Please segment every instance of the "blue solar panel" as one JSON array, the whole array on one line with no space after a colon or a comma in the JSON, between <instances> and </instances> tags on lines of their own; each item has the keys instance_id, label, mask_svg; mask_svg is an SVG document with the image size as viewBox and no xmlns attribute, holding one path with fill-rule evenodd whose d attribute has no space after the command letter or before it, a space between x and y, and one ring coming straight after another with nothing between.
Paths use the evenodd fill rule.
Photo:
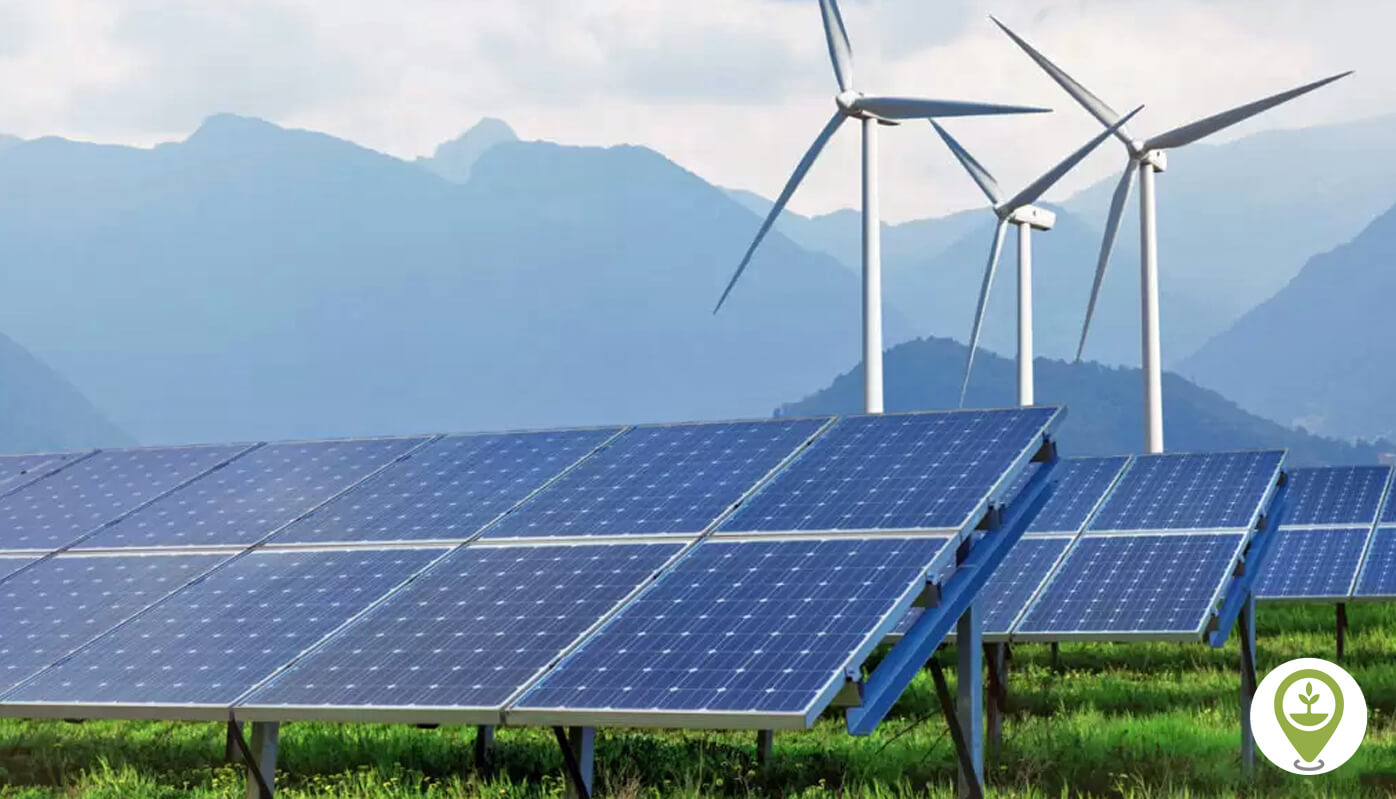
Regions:
<instances>
[{"instance_id":1,"label":"blue solar panel","mask_svg":"<svg viewBox=\"0 0 1396 799\"><path fill-rule=\"evenodd\" d=\"M1061 459L1054 468L1050 481L1052 492L1027 529L1027 533L1076 533L1082 529L1128 461L1128 456ZM1040 464L1033 463L1015 482L1007 495L1016 497L1040 468Z\"/></svg>"},{"instance_id":2,"label":"blue solar panel","mask_svg":"<svg viewBox=\"0 0 1396 799\"><path fill-rule=\"evenodd\" d=\"M1383 465L1347 467L1300 468L1288 470L1289 483L1283 525L1288 526L1306 525L1319 526L1370 525L1374 522L1392 469Z\"/></svg>"},{"instance_id":3,"label":"blue solar panel","mask_svg":"<svg viewBox=\"0 0 1396 799\"><path fill-rule=\"evenodd\" d=\"M222 556L205 555L85 556L61 555L46 560L0 583L0 693L9 689L164 596L181 587L222 560Z\"/></svg>"},{"instance_id":4,"label":"blue solar panel","mask_svg":"<svg viewBox=\"0 0 1396 799\"><path fill-rule=\"evenodd\" d=\"M1396 598L1396 528L1380 527L1372 535L1354 594L1358 597L1373 598Z\"/></svg>"},{"instance_id":5,"label":"blue solar panel","mask_svg":"<svg viewBox=\"0 0 1396 799\"><path fill-rule=\"evenodd\" d=\"M431 443L275 536L275 542L349 542L466 539L617 433L619 428L453 436Z\"/></svg>"},{"instance_id":6,"label":"blue solar panel","mask_svg":"<svg viewBox=\"0 0 1396 799\"><path fill-rule=\"evenodd\" d=\"M391 438L270 444L257 449L131 515L82 543L83 548L237 545L247 545L257 541L389 463L426 439L420 438Z\"/></svg>"},{"instance_id":7,"label":"blue solar panel","mask_svg":"<svg viewBox=\"0 0 1396 799\"><path fill-rule=\"evenodd\" d=\"M701 532L820 429L827 419L803 419L643 427L632 429L501 520L486 533L486 538L585 535L617 535Z\"/></svg>"},{"instance_id":8,"label":"blue solar panel","mask_svg":"<svg viewBox=\"0 0 1396 799\"><path fill-rule=\"evenodd\" d=\"M720 526L721 531L767 531L958 530L978 519L970 519L1014 466L1033 454L1058 412L1055 407L1000 410L881 415L842 418L786 469Z\"/></svg>"},{"instance_id":9,"label":"blue solar panel","mask_svg":"<svg viewBox=\"0 0 1396 799\"><path fill-rule=\"evenodd\" d=\"M499 707L679 551L681 544L510 547L472 546L459 550L243 703L258 706Z\"/></svg>"},{"instance_id":10,"label":"blue solar panel","mask_svg":"<svg viewBox=\"0 0 1396 799\"><path fill-rule=\"evenodd\" d=\"M73 463L60 471L22 488L0 499L0 549L55 549L65 546L242 452L244 446L209 446L105 451Z\"/></svg>"},{"instance_id":11,"label":"blue solar panel","mask_svg":"<svg viewBox=\"0 0 1396 799\"><path fill-rule=\"evenodd\" d=\"M918 539L706 541L685 557L514 705L518 708L652 712L807 713L842 680L845 665L877 643L871 638L899 602L909 603L924 585L924 573L949 542L948 536Z\"/></svg>"},{"instance_id":12,"label":"blue solar panel","mask_svg":"<svg viewBox=\"0 0 1396 799\"><path fill-rule=\"evenodd\" d=\"M45 554L36 553L27 555L0 555L0 581L45 557Z\"/></svg>"},{"instance_id":13,"label":"blue solar panel","mask_svg":"<svg viewBox=\"0 0 1396 799\"><path fill-rule=\"evenodd\" d=\"M1017 628L1016 634L1153 634L1200 635L1213 609L1213 603L1224 581L1229 577L1245 535L1238 533L1222 534L1161 534L1086 536L1079 538Z\"/></svg>"},{"instance_id":14,"label":"blue solar panel","mask_svg":"<svg viewBox=\"0 0 1396 799\"><path fill-rule=\"evenodd\" d=\"M253 553L227 564L4 697L6 703L117 705L164 703L183 705L227 705L441 554L435 549Z\"/></svg>"},{"instance_id":15,"label":"blue solar panel","mask_svg":"<svg viewBox=\"0 0 1396 799\"><path fill-rule=\"evenodd\" d=\"M83 452L30 454L8 455L0 456L0 493L7 493L42 477L55 469L88 453Z\"/></svg>"},{"instance_id":16,"label":"blue solar panel","mask_svg":"<svg viewBox=\"0 0 1396 799\"><path fill-rule=\"evenodd\" d=\"M1277 481L1279 466L1285 454L1281 451L1207 454L1155 454L1136 457L1090 524L1089 529L1099 531L1130 530L1249 529L1255 524Z\"/></svg>"},{"instance_id":17,"label":"blue solar panel","mask_svg":"<svg viewBox=\"0 0 1396 799\"><path fill-rule=\"evenodd\" d=\"M1356 528L1330 529L1319 528L1299 530L1279 529L1263 564L1256 586L1256 597L1266 599L1281 598L1312 599L1343 598L1349 595L1370 531L1368 527Z\"/></svg>"}]
</instances>

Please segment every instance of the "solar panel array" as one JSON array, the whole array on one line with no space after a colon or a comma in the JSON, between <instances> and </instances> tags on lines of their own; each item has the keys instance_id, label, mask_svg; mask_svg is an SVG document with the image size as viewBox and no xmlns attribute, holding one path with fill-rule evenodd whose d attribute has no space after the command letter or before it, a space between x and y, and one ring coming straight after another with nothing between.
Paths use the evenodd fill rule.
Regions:
<instances>
[{"instance_id":1,"label":"solar panel array","mask_svg":"<svg viewBox=\"0 0 1396 799\"><path fill-rule=\"evenodd\" d=\"M605 715L707 726L714 717L806 725L924 588L927 578L953 562L954 545L995 495L1005 491L1058 420L1051 408L724 423L102 452L14 465L12 473L45 473L0 498L0 715L219 720L233 706L244 719L349 719L474 723L527 722L530 714ZM828 489L853 512L840 515L810 487ZM737 520L750 510L760 530Z\"/></svg>"},{"instance_id":2,"label":"solar panel array","mask_svg":"<svg viewBox=\"0 0 1396 799\"><path fill-rule=\"evenodd\" d=\"M1351 599L1396 596L1396 591L1380 592L1381 570L1378 519L1384 516L1383 503L1390 507L1387 497L1393 469L1383 466L1353 466L1292 469L1285 517L1257 582L1257 597L1262 600L1309 602L1343 602ZM1359 578L1367 573L1363 562L1373 563L1371 581L1365 584Z\"/></svg>"}]
</instances>

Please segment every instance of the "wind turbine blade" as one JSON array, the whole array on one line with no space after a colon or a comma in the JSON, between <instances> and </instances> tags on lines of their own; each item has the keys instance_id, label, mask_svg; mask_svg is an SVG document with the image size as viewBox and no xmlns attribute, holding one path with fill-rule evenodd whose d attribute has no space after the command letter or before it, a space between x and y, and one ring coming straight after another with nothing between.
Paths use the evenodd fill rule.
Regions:
<instances>
[{"instance_id":1,"label":"wind turbine blade","mask_svg":"<svg viewBox=\"0 0 1396 799\"><path fill-rule=\"evenodd\" d=\"M1138 163L1131 159L1128 163L1114 194L1105 230L1085 319L1076 357L1078 363L1081 359L1090 326L1097 304L1101 288L1121 222L1125 205L1130 195Z\"/></svg>"},{"instance_id":2,"label":"wind turbine blade","mask_svg":"<svg viewBox=\"0 0 1396 799\"><path fill-rule=\"evenodd\" d=\"M1035 202L1052 186L1087 156L1105 140L1116 133L1122 126L1142 109L1142 105L1105 130L1056 166L1020 192L1001 207L1010 212Z\"/></svg>"},{"instance_id":3,"label":"wind turbine blade","mask_svg":"<svg viewBox=\"0 0 1396 799\"><path fill-rule=\"evenodd\" d=\"M1143 146L1147 149L1169 149L1181 147L1196 141L1265 111L1350 75L1350 71L1314 82L1241 106L1174 129L1149 139Z\"/></svg>"},{"instance_id":4,"label":"wind turbine blade","mask_svg":"<svg viewBox=\"0 0 1396 799\"><path fill-rule=\"evenodd\" d=\"M820 6L829 52L840 91L851 91L853 83L853 71L851 47L842 18L835 0L820 0Z\"/></svg>"},{"instance_id":5,"label":"wind turbine blade","mask_svg":"<svg viewBox=\"0 0 1396 799\"><path fill-rule=\"evenodd\" d=\"M778 217L808 171L822 150L846 117L842 112L837 112L825 126L797 166L756 235L714 309L713 314L718 312L748 265L756 249Z\"/></svg>"},{"instance_id":6,"label":"wind turbine blade","mask_svg":"<svg viewBox=\"0 0 1396 799\"><path fill-rule=\"evenodd\" d=\"M991 16L991 20L999 27L1022 49L1056 82L1103 125L1110 127L1120 121L1120 116L1106 103L1091 92L996 18ZM1134 140L1123 127L1115 129L1115 135L1129 147Z\"/></svg>"},{"instance_id":7,"label":"wind turbine blade","mask_svg":"<svg viewBox=\"0 0 1396 799\"><path fill-rule=\"evenodd\" d=\"M968 352L960 399L960 407L964 406L967 391L991 287L1004 241L1007 225L1005 220L1000 219L997 224L980 292L970 339Z\"/></svg>"},{"instance_id":8,"label":"wind turbine blade","mask_svg":"<svg viewBox=\"0 0 1396 799\"><path fill-rule=\"evenodd\" d=\"M879 96L862 96L853 102L853 108L882 118L895 120L910 119L1036 113L1048 113L1052 109L1037 107L988 104L949 100Z\"/></svg>"},{"instance_id":9,"label":"wind turbine blade","mask_svg":"<svg viewBox=\"0 0 1396 799\"><path fill-rule=\"evenodd\" d=\"M996 205L1001 201L1001 190L994 177L938 123L934 120L930 120L932 125L953 154L992 203Z\"/></svg>"}]
</instances>

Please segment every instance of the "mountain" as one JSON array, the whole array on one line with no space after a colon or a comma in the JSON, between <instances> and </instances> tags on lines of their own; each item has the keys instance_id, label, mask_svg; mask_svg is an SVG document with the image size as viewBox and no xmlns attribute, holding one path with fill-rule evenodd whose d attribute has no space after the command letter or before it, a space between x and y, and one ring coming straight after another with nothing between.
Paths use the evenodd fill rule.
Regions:
<instances>
[{"instance_id":1,"label":"mountain","mask_svg":"<svg viewBox=\"0 0 1396 799\"><path fill-rule=\"evenodd\" d=\"M0 335L0 453L54 451L131 445L135 443L128 435L114 426L67 381L10 338Z\"/></svg>"},{"instance_id":2,"label":"mountain","mask_svg":"<svg viewBox=\"0 0 1396 799\"><path fill-rule=\"evenodd\" d=\"M463 183L469 180L472 168L481 155L497 144L519 140L512 128L504 121L492 118L484 118L461 136L438 145L431 157L416 159L417 163L449 181Z\"/></svg>"},{"instance_id":3,"label":"mountain","mask_svg":"<svg viewBox=\"0 0 1396 799\"><path fill-rule=\"evenodd\" d=\"M1396 338L1392 334L1392 298L1396 296L1396 272L1391 268L1396 247L1396 208L1391 208L1349 243L1313 258L1282 291L1246 315L1181 365L1181 370L1199 382L1222 391L1253 411L1332 436L1349 437L1396 436L1396 374L1390 367L1396 360Z\"/></svg>"},{"instance_id":4,"label":"mountain","mask_svg":"<svg viewBox=\"0 0 1396 799\"><path fill-rule=\"evenodd\" d=\"M527 427L760 415L786 398L811 391L860 352L859 279L826 255L810 254L779 234L771 237L718 317L710 311L760 220L725 194L648 149L566 147L544 142L499 141L478 157L465 184L448 181L420 167L323 134L283 129L259 120L223 115L208 119L189 139L146 150L45 139L21 143L0 154L0 257L8 268L0 311L12 333L106 408L115 422L147 443ZM885 320L889 343L910 338L910 325L892 311Z\"/></svg>"},{"instance_id":5,"label":"mountain","mask_svg":"<svg viewBox=\"0 0 1396 799\"><path fill-rule=\"evenodd\" d=\"M1158 177L1163 355L1166 363L1176 364L1287 283L1310 257L1348 240L1396 200L1396 116L1386 116L1352 123L1266 132L1218 145L1200 143L1169 154L1170 169ZM919 333L966 339L993 223L986 210L972 210L941 218L902 223L884 228L885 285L890 299L917 324ZM1051 305L1036 304L1042 355L1073 356L1100 246L1101 230L1119 176L1111 176L1070 197L1056 209L1072 216L1052 232L1034 237L1037 288L1051 283ZM1086 357L1112 364L1139 364L1137 187L1118 239ZM777 227L806 248L825 251L856 268L860 260L858 213L845 211L811 218L786 213ZM1005 331L1016 322L1011 304L996 304L985 329ZM1006 244L1001 289L1011 286L1012 235ZM764 215L770 202L751 195L748 205ZM993 333L989 346L1007 354L1003 337ZM1102 149L1124 163L1119 150L1107 143ZM945 302L956 322L947 321Z\"/></svg>"},{"instance_id":6,"label":"mountain","mask_svg":"<svg viewBox=\"0 0 1396 799\"><path fill-rule=\"evenodd\" d=\"M1199 387L1174 374L1164 374L1165 435L1169 451L1203 451L1271 447L1288 447L1290 465L1315 465L1375 463L1381 455L1396 450L1396 443L1354 444L1314 436L1303 431L1290 429L1247 413L1222 396ZM1036 400L1043 404L1066 404L1069 413L1058 437L1063 455L1097 455L1139 452L1142 441L1141 375L1138 369L1113 368L1090 362L1076 364L1040 358L1035 362ZM930 338L903 343L888 352L885 367L887 410L892 411L957 407L966 347L948 339ZM965 407L996 407L1011 404L1016 394L1016 368L1012 362L988 353L980 353ZM830 385L803 400L780 406L776 415L791 416L861 411L861 367L839 375Z\"/></svg>"}]
</instances>

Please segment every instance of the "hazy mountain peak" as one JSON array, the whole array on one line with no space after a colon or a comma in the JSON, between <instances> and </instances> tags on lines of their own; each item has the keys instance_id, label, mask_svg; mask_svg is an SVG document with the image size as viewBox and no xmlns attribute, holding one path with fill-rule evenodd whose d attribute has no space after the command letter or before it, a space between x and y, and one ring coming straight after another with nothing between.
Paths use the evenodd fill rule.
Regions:
<instances>
[{"instance_id":1,"label":"hazy mountain peak","mask_svg":"<svg viewBox=\"0 0 1396 799\"><path fill-rule=\"evenodd\" d=\"M517 141L518 137L507 122L486 116L459 137L439 144L430 158L418 158L419 163L442 177L455 182L464 182L469 179L473 166L480 156L499 143Z\"/></svg>"},{"instance_id":2,"label":"hazy mountain peak","mask_svg":"<svg viewBox=\"0 0 1396 799\"><path fill-rule=\"evenodd\" d=\"M241 140L250 136L265 135L272 132L283 132L282 128L270 122L258 118L229 113L217 113L206 118L195 131L188 137L187 141L210 141Z\"/></svg>"}]
</instances>

